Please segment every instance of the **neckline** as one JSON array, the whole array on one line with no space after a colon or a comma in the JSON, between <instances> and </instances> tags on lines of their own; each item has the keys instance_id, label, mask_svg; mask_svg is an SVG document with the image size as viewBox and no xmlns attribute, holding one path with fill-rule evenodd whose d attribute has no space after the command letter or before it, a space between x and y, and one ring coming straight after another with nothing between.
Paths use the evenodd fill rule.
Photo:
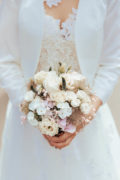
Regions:
<instances>
[{"instance_id":1,"label":"neckline","mask_svg":"<svg viewBox=\"0 0 120 180\"><path fill-rule=\"evenodd\" d=\"M58 22L59 28L61 31L63 28L64 24L65 24L69 21L72 16L76 16L76 14L78 10L78 8L72 8L72 12L68 14L68 16L65 20L61 22L61 19L56 18L51 15L50 15L45 12L45 8L44 7L44 11L45 17L46 15L49 19L50 18L55 21Z\"/></svg>"}]
</instances>

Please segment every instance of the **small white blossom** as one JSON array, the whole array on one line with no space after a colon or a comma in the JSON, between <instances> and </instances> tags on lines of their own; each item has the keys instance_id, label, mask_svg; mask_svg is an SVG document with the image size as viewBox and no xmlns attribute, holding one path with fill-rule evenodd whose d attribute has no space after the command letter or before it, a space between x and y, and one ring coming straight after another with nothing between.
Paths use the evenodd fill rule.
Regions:
<instances>
[{"instance_id":1,"label":"small white blossom","mask_svg":"<svg viewBox=\"0 0 120 180\"><path fill-rule=\"evenodd\" d=\"M91 109L91 105L87 103L84 103L80 105L80 109L83 114L89 114L89 113Z\"/></svg>"},{"instance_id":2,"label":"small white blossom","mask_svg":"<svg viewBox=\"0 0 120 180\"><path fill-rule=\"evenodd\" d=\"M25 94L24 100L28 102L30 102L34 99L35 95L35 93L31 90L29 91Z\"/></svg>"},{"instance_id":3,"label":"small white blossom","mask_svg":"<svg viewBox=\"0 0 120 180\"><path fill-rule=\"evenodd\" d=\"M40 122L39 123L39 128L42 134L47 134L45 135L53 136L57 134L58 134L58 130L59 128L57 123L53 120L47 119L49 118L45 118Z\"/></svg>"},{"instance_id":4,"label":"small white blossom","mask_svg":"<svg viewBox=\"0 0 120 180\"><path fill-rule=\"evenodd\" d=\"M77 95L78 100L79 99L84 103L91 103L91 100L88 94L82 90L78 90Z\"/></svg>"},{"instance_id":5,"label":"small white blossom","mask_svg":"<svg viewBox=\"0 0 120 180\"><path fill-rule=\"evenodd\" d=\"M71 106L74 107L79 107L81 102L79 99L76 99L71 101Z\"/></svg>"},{"instance_id":6,"label":"small white blossom","mask_svg":"<svg viewBox=\"0 0 120 180\"><path fill-rule=\"evenodd\" d=\"M70 102L71 101L75 100L77 97L77 95L72 91L66 91L66 100Z\"/></svg>"},{"instance_id":7,"label":"small white blossom","mask_svg":"<svg viewBox=\"0 0 120 180\"><path fill-rule=\"evenodd\" d=\"M34 113L33 112L29 112L27 115L27 119L30 124L35 127L39 126L38 125L38 121L34 118Z\"/></svg>"},{"instance_id":8,"label":"small white blossom","mask_svg":"<svg viewBox=\"0 0 120 180\"><path fill-rule=\"evenodd\" d=\"M65 109L70 108L69 104L66 102L62 102L64 103L59 103L58 102L57 107L61 109Z\"/></svg>"}]
</instances>

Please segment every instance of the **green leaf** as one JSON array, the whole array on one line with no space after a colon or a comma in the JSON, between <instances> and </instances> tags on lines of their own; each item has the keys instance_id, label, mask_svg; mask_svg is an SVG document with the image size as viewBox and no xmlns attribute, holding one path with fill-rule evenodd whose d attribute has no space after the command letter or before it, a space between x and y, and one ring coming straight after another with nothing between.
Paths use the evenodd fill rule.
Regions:
<instances>
[{"instance_id":1,"label":"green leaf","mask_svg":"<svg viewBox=\"0 0 120 180\"><path fill-rule=\"evenodd\" d=\"M62 77L62 90L66 90L66 82L65 78Z\"/></svg>"}]
</instances>

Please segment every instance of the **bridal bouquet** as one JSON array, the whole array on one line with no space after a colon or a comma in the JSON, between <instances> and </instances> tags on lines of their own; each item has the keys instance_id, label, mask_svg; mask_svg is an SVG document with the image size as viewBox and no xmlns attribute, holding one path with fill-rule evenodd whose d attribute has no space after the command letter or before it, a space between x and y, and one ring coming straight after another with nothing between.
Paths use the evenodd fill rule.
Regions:
<instances>
[{"instance_id":1,"label":"bridal bouquet","mask_svg":"<svg viewBox=\"0 0 120 180\"><path fill-rule=\"evenodd\" d=\"M28 90L21 105L21 110L25 115L25 117L30 124L34 127L38 128L42 134L45 134L51 136L59 135L62 132L67 132L74 133L76 130L76 126L74 122L73 124L71 119L70 121L70 117L75 110L78 109L84 114L88 114L91 108L91 100L90 95L87 91L88 86L86 84L86 79L84 76L77 72L72 71L70 67L66 69L64 64L60 63L59 62L58 70L56 71L51 68L50 68L48 72L44 71L39 72L34 75L33 79L31 79L28 85Z\"/></svg>"}]
</instances>

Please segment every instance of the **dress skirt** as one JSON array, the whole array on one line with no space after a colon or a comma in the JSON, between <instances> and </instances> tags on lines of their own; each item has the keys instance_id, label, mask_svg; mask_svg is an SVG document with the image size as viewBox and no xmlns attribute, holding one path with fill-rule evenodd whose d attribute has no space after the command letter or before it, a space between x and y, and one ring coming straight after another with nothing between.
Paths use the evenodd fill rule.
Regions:
<instances>
[{"instance_id":1,"label":"dress skirt","mask_svg":"<svg viewBox=\"0 0 120 180\"><path fill-rule=\"evenodd\" d=\"M3 139L3 143L1 157L1 180L65 180L120 180L120 141L118 133L115 126L114 120L107 104L103 105L99 110L95 119L80 132L69 146L61 150L56 149L50 146L39 131L39 130L31 126L26 122L26 124L22 126L20 118L21 114L18 108L13 106L9 103L7 114L6 122L4 130Z\"/></svg>"}]
</instances>

